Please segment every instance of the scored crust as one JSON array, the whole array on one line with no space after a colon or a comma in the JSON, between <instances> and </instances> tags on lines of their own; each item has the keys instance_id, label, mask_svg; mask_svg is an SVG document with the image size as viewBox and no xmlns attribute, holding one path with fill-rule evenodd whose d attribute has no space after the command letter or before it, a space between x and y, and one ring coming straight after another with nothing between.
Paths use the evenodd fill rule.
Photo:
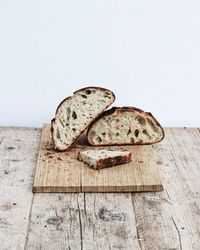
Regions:
<instances>
[{"instance_id":1,"label":"scored crust","mask_svg":"<svg viewBox=\"0 0 200 250\"><path fill-rule=\"evenodd\" d=\"M105 88L92 86L87 87L83 88L82 88L76 91L75 91L73 96L70 96L62 100L58 106L55 113L55 117L58 113L59 109L62 105L62 104L68 100L73 99L74 95L80 92L88 89L89 90L95 89L96 90L101 90L107 92L108 92L112 95L113 99L114 100L110 100L110 103L103 108L102 111L101 111L89 122L88 123L87 127L82 126L84 127L83 128L76 137L73 141L64 148L61 148L57 145L56 144L54 136L55 128L53 128L57 125L55 124L56 118L54 118L51 121L51 129L52 141L54 145L55 149L59 150L60 151L64 151L68 149L80 135L80 134L84 132L85 130L92 122L94 120L106 109L115 101L115 95L112 91Z\"/></svg>"},{"instance_id":2,"label":"scored crust","mask_svg":"<svg viewBox=\"0 0 200 250\"><path fill-rule=\"evenodd\" d=\"M162 136L157 140L154 142L144 142L122 143L123 146L123 144L130 145L145 145L157 143L164 139L165 135L164 129L162 127L155 117L150 112L146 112L140 109L135 107L126 106L124 107L113 107L110 109L105 111L92 122L88 128L87 133L87 138L89 143L94 146L99 146L116 145L120 145L120 143L111 143L113 142L103 144L93 143L92 142L89 137L90 137L90 133L92 129L93 128L94 128L97 123L108 116L111 116L112 114L119 115L124 112L133 112L133 114L136 110L142 117L149 118L147 117L151 118L156 125L161 131Z\"/></svg>"}]
</instances>

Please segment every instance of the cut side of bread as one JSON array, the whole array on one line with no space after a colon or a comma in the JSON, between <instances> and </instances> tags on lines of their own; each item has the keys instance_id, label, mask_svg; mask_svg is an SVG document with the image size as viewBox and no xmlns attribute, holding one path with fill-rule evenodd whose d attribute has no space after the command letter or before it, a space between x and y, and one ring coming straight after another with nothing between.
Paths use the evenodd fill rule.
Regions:
<instances>
[{"instance_id":1,"label":"cut side of bread","mask_svg":"<svg viewBox=\"0 0 200 250\"><path fill-rule=\"evenodd\" d=\"M91 167L97 170L123 164L127 163L131 161L131 153L127 151L113 150L115 151L107 150L87 150L79 152L78 156L78 160L83 161L83 162L88 164Z\"/></svg>"},{"instance_id":2,"label":"cut side of bread","mask_svg":"<svg viewBox=\"0 0 200 250\"><path fill-rule=\"evenodd\" d=\"M88 87L79 90L75 92L73 96L71 96L63 100L59 105L56 111L55 117L51 123L52 138L54 145L55 149L60 150L58 151L63 151L69 148L72 144L97 116L102 113L105 109L113 103L115 99L115 96L113 92L107 89L102 88L98 87Z\"/></svg>"},{"instance_id":3,"label":"cut side of bread","mask_svg":"<svg viewBox=\"0 0 200 250\"><path fill-rule=\"evenodd\" d=\"M144 145L145 144L151 144L156 143L160 141L164 138L164 130L158 122L151 113L144 111L134 107L114 107L102 113L90 126L88 130L87 135L88 140L91 145L110 145L131 144L135 145L136 144Z\"/></svg>"}]
</instances>

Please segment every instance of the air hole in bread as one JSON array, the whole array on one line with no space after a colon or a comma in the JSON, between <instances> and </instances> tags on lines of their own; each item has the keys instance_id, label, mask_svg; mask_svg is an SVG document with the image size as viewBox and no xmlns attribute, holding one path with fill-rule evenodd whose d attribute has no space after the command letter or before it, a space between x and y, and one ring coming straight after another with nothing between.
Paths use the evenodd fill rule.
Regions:
<instances>
[{"instance_id":1,"label":"air hole in bread","mask_svg":"<svg viewBox=\"0 0 200 250\"><path fill-rule=\"evenodd\" d=\"M86 99L87 99L87 96L83 94L81 96Z\"/></svg>"},{"instance_id":2,"label":"air hole in bread","mask_svg":"<svg viewBox=\"0 0 200 250\"><path fill-rule=\"evenodd\" d=\"M57 134L56 135L59 140L60 138L60 134L59 130L57 130Z\"/></svg>"},{"instance_id":3,"label":"air hole in bread","mask_svg":"<svg viewBox=\"0 0 200 250\"><path fill-rule=\"evenodd\" d=\"M101 134L104 136L107 134L104 132Z\"/></svg>"},{"instance_id":4,"label":"air hole in bread","mask_svg":"<svg viewBox=\"0 0 200 250\"><path fill-rule=\"evenodd\" d=\"M130 127L127 133L128 136L131 132L131 130Z\"/></svg>"},{"instance_id":5,"label":"air hole in bread","mask_svg":"<svg viewBox=\"0 0 200 250\"><path fill-rule=\"evenodd\" d=\"M76 129L76 128L72 128L72 129L75 133Z\"/></svg>"},{"instance_id":6,"label":"air hole in bread","mask_svg":"<svg viewBox=\"0 0 200 250\"><path fill-rule=\"evenodd\" d=\"M87 90L84 92L88 95L92 94L91 93L91 90Z\"/></svg>"},{"instance_id":7,"label":"air hole in bread","mask_svg":"<svg viewBox=\"0 0 200 250\"><path fill-rule=\"evenodd\" d=\"M105 95L103 96L106 98L112 99L111 98L111 96Z\"/></svg>"},{"instance_id":8,"label":"air hole in bread","mask_svg":"<svg viewBox=\"0 0 200 250\"><path fill-rule=\"evenodd\" d=\"M119 136L119 133L116 133L116 136Z\"/></svg>"},{"instance_id":9,"label":"air hole in bread","mask_svg":"<svg viewBox=\"0 0 200 250\"><path fill-rule=\"evenodd\" d=\"M143 134L147 134L147 131L145 130L142 131Z\"/></svg>"},{"instance_id":10,"label":"air hole in bread","mask_svg":"<svg viewBox=\"0 0 200 250\"><path fill-rule=\"evenodd\" d=\"M73 119L77 119L77 115L75 111L73 111L72 115Z\"/></svg>"},{"instance_id":11,"label":"air hole in bread","mask_svg":"<svg viewBox=\"0 0 200 250\"><path fill-rule=\"evenodd\" d=\"M67 120L69 120L71 112L71 110L68 106L66 110L67 116Z\"/></svg>"},{"instance_id":12,"label":"air hole in bread","mask_svg":"<svg viewBox=\"0 0 200 250\"><path fill-rule=\"evenodd\" d=\"M134 132L134 134L137 138L139 134L139 130L137 128Z\"/></svg>"},{"instance_id":13,"label":"air hole in bread","mask_svg":"<svg viewBox=\"0 0 200 250\"><path fill-rule=\"evenodd\" d=\"M98 142L102 142L102 140L98 135L97 140Z\"/></svg>"}]
</instances>

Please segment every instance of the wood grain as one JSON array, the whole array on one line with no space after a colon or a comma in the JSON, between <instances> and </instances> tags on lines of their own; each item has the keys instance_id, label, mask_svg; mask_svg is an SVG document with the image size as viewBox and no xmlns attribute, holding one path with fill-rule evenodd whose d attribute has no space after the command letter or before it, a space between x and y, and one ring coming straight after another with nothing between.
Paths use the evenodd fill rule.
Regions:
<instances>
[{"instance_id":1,"label":"wood grain","mask_svg":"<svg viewBox=\"0 0 200 250\"><path fill-rule=\"evenodd\" d=\"M140 249L135 225L136 224L132 206L131 197L129 193L120 194L96 193L90 193L86 194L82 193L54 194L37 194L34 195L33 205L28 236L27 249L35 249L52 250L56 249L63 250L67 249L76 250L91 250L100 249L104 250L111 249L124 249L129 250L136 249Z\"/></svg>"},{"instance_id":2,"label":"wood grain","mask_svg":"<svg viewBox=\"0 0 200 250\"><path fill-rule=\"evenodd\" d=\"M32 194L31 190L36 163L40 134L40 130L22 128L0 127L0 246L0 250L17 249L25 249L29 250L42 249L66 249L74 250L81 249L108 250L123 249L130 250L134 249L151 250L170 249L199 250L200 241L200 133L198 128L165 128L166 139L160 143L153 146L154 157L159 167L163 184L165 188L165 192L121 193L70 193L60 194L40 193Z\"/></svg>"},{"instance_id":3,"label":"wood grain","mask_svg":"<svg viewBox=\"0 0 200 250\"><path fill-rule=\"evenodd\" d=\"M200 235L199 231L200 221L200 141L200 134L197 129L187 129L170 128L165 129L166 135L165 141L153 146L156 151L155 156L159 163L161 176L165 190L164 192L160 193L138 194L132 194L133 206L136 218L138 235L140 239L140 243L141 249L147 249L151 250L158 249L193 249L198 250L200 245Z\"/></svg>"},{"instance_id":4,"label":"wood grain","mask_svg":"<svg viewBox=\"0 0 200 250\"><path fill-rule=\"evenodd\" d=\"M132 152L132 161L129 163L110 168L103 169L98 171L91 168L82 162L77 160L77 155L80 150L93 148L95 148L87 145L77 144L71 150L64 152L58 152L54 150L51 140L50 126L46 124L43 128L42 133L39 153L33 188L33 192L129 192L152 191L162 191L163 189L159 174L158 165L154 157L154 151L152 146L133 146L103 147L107 149L125 149Z\"/></svg>"},{"instance_id":5,"label":"wood grain","mask_svg":"<svg viewBox=\"0 0 200 250\"><path fill-rule=\"evenodd\" d=\"M9 127L11 128L0 127L0 250L9 249L24 249L29 221L33 195L32 192L32 186L34 173L39 145L40 133L40 129L21 128Z\"/></svg>"}]
</instances>

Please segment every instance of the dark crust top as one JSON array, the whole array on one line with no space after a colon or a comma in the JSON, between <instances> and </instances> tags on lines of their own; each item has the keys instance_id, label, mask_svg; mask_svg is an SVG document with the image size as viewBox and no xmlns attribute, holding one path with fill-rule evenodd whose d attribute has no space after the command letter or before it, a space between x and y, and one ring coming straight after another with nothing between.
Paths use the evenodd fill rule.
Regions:
<instances>
[{"instance_id":1,"label":"dark crust top","mask_svg":"<svg viewBox=\"0 0 200 250\"><path fill-rule=\"evenodd\" d=\"M105 107L105 108L101 113L97 114L97 117L96 117L92 120L88 126L91 124L94 119L95 119L106 109L114 102L116 97L115 98L115 94L112 91L105 88L92 86L90 86L88 87L82 88L74 92L74 94L75 94L81 91L89 89L93 89L106 91L110 93L113 97L113 101L110 101L111 103ZM55 119L54 117L51 121L51 127L52 141L55 147L58 151L65 151L74 143L72 142L68 147L68 148L64 149L56 148L53 134L54 132L53 124L55 123ZM58 110L63 103L64 102L67 100L74 98L72 97L74 96L70 96L68 97L61 101L61 102L58 106L56 110L55 116L57 114ZM85 128L79 133L79 135L75 138L77 139L80 135L80 134L84 132Z\"/></svg>"},{"instance_id":2,"label":"dark crust top","mask_svg":"<svg viewBox=\"0 0 200 250\"><path fill-rule=\"evenodd\" d=\"M162 135L163 135L160 140L155 142L156 143L157 143L164 139L165 135L164 129L162 127L155 117L150 112L146 112L136 107L126 106L122 107L113 107L110 109L105 111L99 116L94 120L92 122L88 128L87 134L87 138L89 133L89 132L93 125L97 122L102 118L106 116L113 115L111 114L115 113L132 112L137 111L143 115L148 116L149 116L153 119L155 123L162 131ZM115 145L120 145L118 144L102 144L97 146ZM128 145L139 145L141 144L139 141L138 143L133 143ZM152 144L154 143L144 143L141 145L147 145Z\"/></svg>"}]
</instances>

